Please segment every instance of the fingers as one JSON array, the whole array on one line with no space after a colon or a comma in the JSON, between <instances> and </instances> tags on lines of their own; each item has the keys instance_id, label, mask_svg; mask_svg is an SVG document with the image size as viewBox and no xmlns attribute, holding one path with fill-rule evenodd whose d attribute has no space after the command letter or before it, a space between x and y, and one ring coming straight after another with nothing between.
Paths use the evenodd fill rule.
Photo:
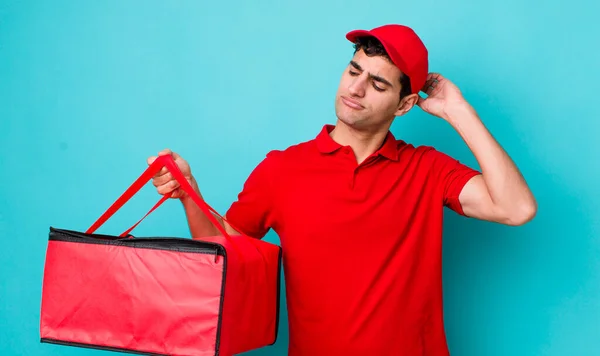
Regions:
<instances>
[{"instance_id":1,"label":"fingers","mask_svg":"<svg viewBox=\"0 0 600 356\"><path fill-rule=\"evenodd\" d=\"M443 77L441 74L433 72L430 72L427 77L427 81L432 80L440 81L444 78Z\"/></svg>"},{"instance_id":2,"label":"fingers","mask_svg":"<svg viewBox=\"0 0 600 356\"><path fill-rule=\"evenodd\" d=\"M430 85L430 82L426 82L424 86L422 87L421 91L426 94L429 95L433 89L433 86Z\"/></svg>"},{"instance_id":3,"label":"fingers","mask_svg":"<svg viewBox=\"0 0 600 356\"><path fill-rule=\"evenodd\" d=\"M433 81L429 76L428 78L421 89L421 91L427 94L429 94L433 88L433 86L431 85Z\"/></svg>"},{"instance_id":4,"label":"fingers","mask_svg":"<svg viewBox=\"0 0 600 356\"><path fill-rule=\"evenodd\" d=\"M418 99L417 104L419 107L422 107L422 105L425 100L421 95L418 95Z\"/></svg>"},{"instance_id":5,"label":"fingers","mask_svg":"<svg viewBox=\"0 0 600 356\"><path fill-rule=\"evenodd\" d=\"M172 174L164 168L160 171L165 173L160 174L160 172L154 177L152 181L157 190L159 194L163 195L171 193L171 198L177 198L182 196L183 192L181 191L179 182L173 178Z\"/></svg>"},{"instance_id":6,"label":"fingers","mask_svg":"<svg viewBox=\"0 0 600 356\"><path fill-rule=\"evenodd\" d=\"M168 169L166 167L162 167L161 170L154 175L155 178L159 177L163 175L168 172ZM158 158L156 156L152 156L147 159L147 164L150 165Z\"/></svg>"},{"instance_id":7,"label":"fingers","mask_svg":"<svg viewBox=\"0 0 600 356\"><path fill-rule=\"evenodd\" d=\"M421 91L427 94L428 96L436 93L439 92L440 85L440 81L432 77L432 78L427 80L424 85Z\"/></svg>"},{"instance_id":8,"label":"fingers","mask_svg":"<svg viewBox=\"0 0 600 356\"><path fill-rule=\"evenodd\" d=\"M171 198L178 198L182 197L185 193L180 187L179 181L178 183L166 167L162 167L154 176L152 180L153 184L156 188L158 193L162 195L171 194ZM164 149L159 152L157 156L152 156L147 159L148 165L151 165L158 157L162 156L171 155L174 160L182 161L181 156L174 152L169 149ZM181 161L176 164L181 168Z\"/></svg>"},{"instance_id":9,"label":"fingers","mask_svg":"<svg viewBox=\"0 0 600 356\"><path fill-rule=\"evenodd\" d=\"M174 180L172 174L167 171L161 175L160 172L153 179L153 183L155 187L157 187L165 184L172 180Z\"/></svg>"},{"instance_id":10,"label":"fingers","mask_svg":"<svg viewBox=\"0 0 600 356\"><path fill-rule=\"evenodd\" d=\"M158 153L159 156L170 155L174 154L173 153L170 149L164 149Z\"/></svg>"},{"instance_id":11,"label":"fingers","mask_svg":"<svg viewBox=\"0 0 600 356\"><path fill-rule=\"evenodd\" d=\"M430 81L427 81L421 90L424 93L428 95L431 95L432 91L436 88L435 87L436 84Z\"/></svg>"},{"instance_id":12,"label":"fingers","mask_svg":"<svg viewBox=\"0 0 600 356\"><path fill-rule=\"evenodd\" d=\"M158 153L159 156L170 155L172 156L174 160L181 158L180 155L167 148L168 149L164 149Z\"/></svg>"},{"instance_id":13,"label":"fingers","mask_svg":"<svg viewBox=\"0 0 600 356\"><path fill-rule=\"evenodd\" d=\"M162 150L158 153L158 156L152 156L147 159L147 164L150 165L160 156L171 155L173 158L175 160L181 157L176 153L167 148ZM164 167L154 176L157 177L166 173L167 169Z\"/></svg>"},{"instance_id":14,"label":"fingers","mask_svg":"<svg viewBox=\"0 0 600 356\"><path fill-rule=\"evenodd\" d=\"M164 168L160 168L162 169L156 173L154 177L157 178L164 175L169 172L167 168L166 167L162 167Z\"/></svg>"},{"instance_id":15,"label":"fingers","mask_svg":"<svg viewBox=\"0 0 600 356\"><path fill-rule=\"evenodd\" d=\"M433 73L433 72L428 74L427 78L425 83L421 89L421 91L429 95L430 95L433 90L438 86L440 82L444 79L442 75L438 73Z\"/></svg>"},{"instance_id":16,"label":"fingers","mask_svg":"<svg viewBox=\"0 0 600 356\"><path fill-rule=\"evenodd\" d=\"M171 180L166 183L157 187L157 192L162 195L163 195L174 192L178 187L179 189L179 183L175 180Z\"/></svg>"},{"instance_id":17,"label":"fingers","mask_svg":"<svg viewBox=\"0 0 600 356\"><path fill-rule=\"evenodd\" d=\"M180 198L186 193L180 188L178 188L174 190L171 195L171 198Z\"/></svg>"}]
</instances>

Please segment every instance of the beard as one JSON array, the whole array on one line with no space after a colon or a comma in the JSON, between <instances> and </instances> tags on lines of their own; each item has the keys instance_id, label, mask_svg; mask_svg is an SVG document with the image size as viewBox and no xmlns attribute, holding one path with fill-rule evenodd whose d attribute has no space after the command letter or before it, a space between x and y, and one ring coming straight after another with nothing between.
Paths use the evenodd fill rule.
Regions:
<instances>
[{"instance_id":1,"label":"beard","mask_svg":"<svg viewBox=\"0 0 600 356\"><path fill-rule=\"evenodd\" d=\"M335 111L338 122L355 130L369 132L378 131L384 127L389 128L394 118L394 114L386 115L374 115L375 113L365 107L359 110L347 106L338 95L335 102Z\"/></svg>"},{"instance_id":2,"label":"beard","mask_svg":"<svg viewBox=\"0 0 600 356\"><path fill-rule=\"evenodd\" d=\"M335 111L337 119L341 122L346 125L354 128L359 129L367 127L370 121L370 117L366 109L357 110L347 106L339 96L335 103Z\"/></svg>"}]
</instances>

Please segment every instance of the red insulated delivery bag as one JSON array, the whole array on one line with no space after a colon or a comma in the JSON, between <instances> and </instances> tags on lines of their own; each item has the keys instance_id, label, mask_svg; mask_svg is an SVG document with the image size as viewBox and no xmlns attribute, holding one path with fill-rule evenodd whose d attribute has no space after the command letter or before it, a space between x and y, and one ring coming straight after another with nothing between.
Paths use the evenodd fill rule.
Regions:
<instances>
[{"instance_id":1,"label":"red insulated delivery bag","mask_svg":"<svg viewBox=\"0 0 600 356\"><path fill-rule=\"evenodd\" d=\"M40 330L41 342L143 354L166 355L228 356L271 345L276 342L279 320L280 283L282 251L278 245L243 235L229 235L213 214L221 216L203 201L183 176L170 156L160 156L87 231L81 232L50 227L42 289ZM129 234L135 226L118 236L96 234L95 231L149 181L163 166L167 168L186 192L220 231L220 235L198 239L167 237L135 237ZM170 197L164 195L146 216Z\"/></svg>"}]
</instances>

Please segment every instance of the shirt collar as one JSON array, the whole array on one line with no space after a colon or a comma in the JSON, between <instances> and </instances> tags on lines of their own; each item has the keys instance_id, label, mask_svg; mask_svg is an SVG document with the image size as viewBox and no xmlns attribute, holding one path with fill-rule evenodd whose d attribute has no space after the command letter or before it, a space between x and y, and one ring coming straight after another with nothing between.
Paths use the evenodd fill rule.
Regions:
<instances>
[{"instance_id":1,"label":"shirt collar","mask_svg":"<svg viewBox=\"0 0 600 356\"><path fill-rule=\"evenodd\" d=\"M315 139L318 150L323 153L332 153L343 147L343 146L338 143L331 138L330 133L336 126L328 124L322 127L322 129ZM397 142L393 134L389 130L381 148L375 152L375 155L380 155L391 160L398 161L398 147Z\"/></svg>"}]
</instances>

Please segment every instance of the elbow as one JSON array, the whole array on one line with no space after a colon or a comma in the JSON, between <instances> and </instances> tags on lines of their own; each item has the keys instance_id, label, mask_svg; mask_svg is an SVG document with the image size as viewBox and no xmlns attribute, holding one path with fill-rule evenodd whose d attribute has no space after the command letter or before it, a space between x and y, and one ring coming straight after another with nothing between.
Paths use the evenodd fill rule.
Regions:
<instances>
[{"instance_id":1,"label":"elbow","mask_svg":"<svg viewBox=\"0 0 600 356\"><path fill-rule=\"evenodd\" d=\"M514 226L520 226L525 224L533 220L537 213L537 203L533 200L526 203L522 203L519 207L512 209L512 212L507 216L506 221L507 225Z\"/></svg>"}]
</instances>

